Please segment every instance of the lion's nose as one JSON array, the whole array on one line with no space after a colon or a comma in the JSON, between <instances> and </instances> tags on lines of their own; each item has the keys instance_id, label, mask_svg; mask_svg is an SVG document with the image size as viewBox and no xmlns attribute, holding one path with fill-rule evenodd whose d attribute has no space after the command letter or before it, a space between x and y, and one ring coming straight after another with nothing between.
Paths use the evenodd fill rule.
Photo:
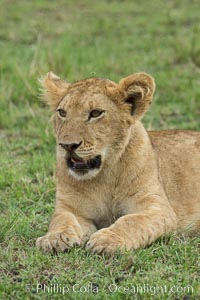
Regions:
<instances>
[{"instance_id":1,"label":"lion's nose","mask_svg":"<svg viewBox=\"0 0 200 300\"><path fill-rule=\"evenodd\" d=\"M72 152L73 152L82 144L82 140L80 143L70 143L72 144L59 143L59 145L67 151Z\"/></svg>"}]
</instances>

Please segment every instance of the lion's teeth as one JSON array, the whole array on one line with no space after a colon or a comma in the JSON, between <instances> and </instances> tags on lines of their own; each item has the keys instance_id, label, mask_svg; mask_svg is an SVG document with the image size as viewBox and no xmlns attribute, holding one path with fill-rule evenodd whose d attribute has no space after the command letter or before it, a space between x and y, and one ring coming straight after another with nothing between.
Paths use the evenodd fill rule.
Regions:
<instances>
[{"instance_id":1,"label":"lion's teeth","mask_svg":"<svg viewBox=\"0 0 200 300\"><path fill-rule=\"evenodd\" d=\"M84 164L85 162L81 160L76 159L72 157L71 156L71 160L73 163Z\"/></svg>"}]
</instances>

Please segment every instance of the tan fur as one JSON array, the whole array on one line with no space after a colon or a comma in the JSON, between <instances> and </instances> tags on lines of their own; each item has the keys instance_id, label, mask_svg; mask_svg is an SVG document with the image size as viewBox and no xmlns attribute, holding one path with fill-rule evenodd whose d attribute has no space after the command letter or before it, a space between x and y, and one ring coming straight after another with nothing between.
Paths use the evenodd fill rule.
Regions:
<instances>
[{"instance_id":1,"label":"tan fur","mask_svg":"<svg viewBox=\"0 0 200 300\"><path fill-rule=\"evenodd\" d=\"M193 234L198 234L200 229L200 133L191 131L169 131L147 132L140 121L152 101L155 85L152 77L144 73L133 74L121 80L118 84L106 79L93 78L70 84L61 80L51 73L47 75L43 81L45 100L54 112L53 121L55 134L57 142L57 175L56 208L47 234L37 240L37 246L47 252L64 251L76 244L83 245L87 241L86 247L94 252L110 254L119 249L134 249L147 246L161 236L178 229ZM102 163L100 168L89 171L83 175L70 171L66 163L67 153L58 143L77 143L82 142L76 151L77 155L85 160L101 155ZM106 112L100 118L88 120L89 113L95 109L101 109ZM59 107L68 113L64 118L60 117L56 111Z\"/></svg>"}]
</instances>

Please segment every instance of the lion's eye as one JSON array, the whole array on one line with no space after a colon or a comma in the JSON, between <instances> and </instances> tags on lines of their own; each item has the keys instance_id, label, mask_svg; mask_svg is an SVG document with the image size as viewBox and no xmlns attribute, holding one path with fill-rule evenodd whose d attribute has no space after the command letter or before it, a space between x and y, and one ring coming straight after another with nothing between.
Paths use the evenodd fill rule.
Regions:
<instances>
[{"instance_id":1,"label":"lion's eye","mask_svg":"<svg viewBox=\"0 0 200 300\"><path fill-rule=\"evenodd\" d=\"M61 117L64 117L62 118L66 117L66 111L62 109L58 109L57 111Z\"/></svg>"},{"instance_id":2,"label":"lion's eye","mask_svg":"<svg viewBox=\"0 0 200 300\"><path fill-rule=\"evenodd\" d=\"M104 112L103 110L94 110L90 112L90 114L89 118L97 118L101 116Z\"/></svg>"}]
</instances>

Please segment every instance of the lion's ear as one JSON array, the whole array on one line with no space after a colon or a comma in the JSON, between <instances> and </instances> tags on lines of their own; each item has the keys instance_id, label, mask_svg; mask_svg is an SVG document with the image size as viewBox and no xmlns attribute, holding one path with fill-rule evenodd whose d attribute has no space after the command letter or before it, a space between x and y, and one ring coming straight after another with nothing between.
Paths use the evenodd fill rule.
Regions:
<instances>
[{"instance_id":1,"label":"lion's ear","mask_svg":"<svg viewBox=\"0 0 200 300\"><path fill-rule=\"evenodd\" d=\"M70 83L60 79L60 77L59 77L52 72L49 72L48 74L41 79L39 80L41 84L42 88L42 97L44 101L48 104L53 111L55 110L58 105L60 101L65 95L70 84Z\"/></svg>"},{"instance_id":2,"label":"lion's ear","mask_svg":"<svg viewBox=\"0 0 200 300\"><path fill-rule=\"evenodd\" d=\"M155 83L153 78L149 75L145 73L137 73L122 79L119 83L119 89L125 93L125 98L123 101L128 104L129 104L130 108L131 115L132 115L137 119L141 119L142 117L148 109L150 104L151 104L153 95L155 90Z\"/></svg>"}]
</instances>

